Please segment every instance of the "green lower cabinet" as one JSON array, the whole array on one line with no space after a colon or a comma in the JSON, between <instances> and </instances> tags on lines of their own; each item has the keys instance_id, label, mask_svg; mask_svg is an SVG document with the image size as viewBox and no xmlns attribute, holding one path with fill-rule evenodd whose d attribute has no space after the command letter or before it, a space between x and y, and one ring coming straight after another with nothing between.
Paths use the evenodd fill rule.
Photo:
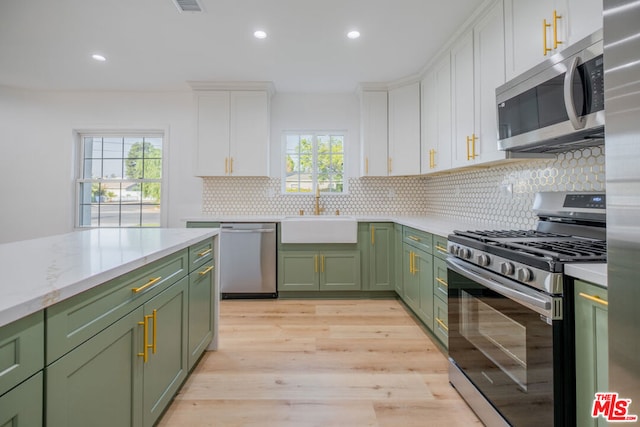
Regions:
<instances>
[{"instance_id":1,"label":"green lower cabinet","mask_svg":"<svg viewBox=\"0 0 640 427\"><path fill-rule=\"evenodd\" d=\"M56 361L46 368L46 423L47 427L100 426L152 426L187 376L187 325L188 277L184 278ZM147 353L146 363L143 354Z\"/></svg>"},{"instance_id":2,"label":"green lower cabinet","mask_svg":"<svg viewBox=\"0 0 640 427\"><path fill-rule=\"evenodd\" d=\"M39 427L43 426L43 372L38 373L22 383L4 395L0 396L0 426L5 427Z\"/></svg>"},{"instance_id":3,"label":"green lower cabinet","mask_svg":"<svg viewBox=\"0 0 640 427\"><path fill-rule=\"evenodd\" d=\"M433 327L433 331L434 335L438 338L445 348L448 348L448 306L447 302L437 297L434 300Z\"/></svg>"},{"instance_id":4,"label":"green lower cabinet","mask_svg":"<svg viewBox=\"0 0 640 427\"><path fill-rule=\"evenodd\" d=\"M372 291L387 291L395 289L395 232L393 223L359 223L359 246L361 247L362 259L362 289Z\"/></svg>"},{"instance_id":5,"label":"green lower cabinet","mask_svg":"<svg viewBox=\"0 0 640 427\"><path fill-rule=\"evenodd\" d=\"M358 250L353 251L327 251L323 252L303 251L280 251L278 256L279 260L279 276L278 291L302 291L361 290L360 269L360 254Z\"/></svg>"},{"instance_id":6,"label":"green lower cabinet","mask_svg":"<svg viewBox=\"0 0 640 427\"><path fill-rule=\"evenodd\" d=\"M404 252L403 247L403 226L396 224L394 226L394 234L395 252L394 256L395 260L395 267L394 265L395 273L395 291L398 296L402 297L404 293L403 286L403 278L405 267L403 264L403 256Z\"/></svg>"},{"instance_id":7,"label":"green lower cabinet","mask_svg":"<svg viewBox=\"0 0 640 427\"><path fill-rule=\"evenodd\" d=\"M433 276L434 278L433 289L435 297L439 298L446 302L448 297L448 284L447 279L448 275L446 261L438 257L433 257Z\"/></svg>"},{"instance_id":8,"label":"green lower cabinet","mask_svg":"<svg viewBox=\"0 0 640 427\"><path fill-rule=\"evenodd\" d=\"M211 259L208 264L203 265L200 269L189 274L189 326L188 349L188 370L192 369L213 338L214 328L213 324L214 320L214 282L215 278L213 260Z\"/></svg>"},{"instance_id":9,"label":"green lower cabinet","mask_svg":"<svg viewBox=\"0 0 640 427\"><path fill-rule=\"evenodd\" d=\"M405 244L403 247L403 291L401 296L404 302L415 312L419 311L420 303L420 287L419 276L415 274L414 265L414 248Z\"/></svg>"},{"instance_id":10,"label":"green lower cabinet","mask_svg":"<svg viewBox=\"0 0 640 427\"><path fill-rule=\"evenodd\" d=\"M574 291L575 305L576 395L576 417L578 426L607 426L607 421L602 417L592 418L591 413L595 392L609 392L608 375L608 322L607 289L581 281L575 281Z\"/></svg>"},{"instance_id":11,"label":"green lower cabinet","mask_svg":"<svg viewBox=\"0 0 640 427\"><path fill-rule=\"evenodd\" d=\"M421 250L414 250L414 265L415 273L418 278L419 290L419 300L418 315L426 326L431 330L433 330L434 297L433 276L433 256Z\"/></svg>"}]
</instances>

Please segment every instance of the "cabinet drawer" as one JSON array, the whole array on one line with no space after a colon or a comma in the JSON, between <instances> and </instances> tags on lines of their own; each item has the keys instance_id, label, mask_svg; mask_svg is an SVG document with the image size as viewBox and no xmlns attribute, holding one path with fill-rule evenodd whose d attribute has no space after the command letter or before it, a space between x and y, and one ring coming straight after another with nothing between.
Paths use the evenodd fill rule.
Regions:
<instances>
[{"instance_id":1,"label":"cabinet drawer","mask_svg":"<svg viewBox=\"0 0 640 427\"><path fill-rule=\"evenodd\" d=\"M0 426L37 427L43 426L43 373L41 371L6 394L0 396Z\"/></svg>"},{"instance_id":2,"label":"cabinet drawer","mask_svg":"<svg viewBox=\"0 0 640 427\"><path fill-rule=\"evenodd\" d=\"M446 303L448 295L447 268L446 262L444 260L434 256L434 292L435 296L441 300Z\"/></svg>"},{"instance_id":3,"label":"cabinet drawer","mask_svg":"<svg viewBox=\"0 0 640 427\"><path fill-rule=\"evenodd\" d=\"M432 235L428 233L407 227L404 227L403 237L403 241L406 243L424 251L432 255L433 247L433 242Z\"/></svg>"},{"instance_id":4,"label":"cabinet drawer","mask_svg":"<svg viewBox=\"0 0 640 427\"><path fill-rule=\"evenodd\" d=\"M213 258L213 240L214 239L210 238L203 241L193 245L189 247L189 272L193 272L195 270L199 268L203 265L210 262Z\"/></svg>"},{"instance_id":5,"label":"cabinet drawer","mask_svg":"<svg viewBox=\"0 0 640 427\"><path fill-rule=\"evenodd\" d=\"M182 250L119 277L50 307L46 311L47 328L46 335L47 364L49 364L119 319L186 275L188 267L188 248Z\"/></svg>"},{"instance_id":6,"label":"cabinet drawer","mask_svg":"<svg viewBox=\"0 0 640 427\"><path fill-rule=\"evenodd\" d=\"M11 323L0 328L0 396L44 367L44 314L40 311Z\"/></svg>"},{"instance_id":7,"label":"cabinet drawer","mask_svg":"<svg viewBox=\"0 0 640 427\"><path fill-rule=\"evenodd\" d=\"M447 247L448 241L446 237L439 236L437 235L433 235L433 243L434 249L433 253L435 256L444 260L448 254Z\"/></svg>"},{"instance_id":8,"label":"cabinet drawer","mask_svg":"<svg viewBox=\"0 0 640 427\"><path fill-rule=\"evenodd\" d=\"M438 298L434 298L434 327L433 331L434 333L446 348L448 348L448 307L447 303Z\"/></svg>"}]
</instances>

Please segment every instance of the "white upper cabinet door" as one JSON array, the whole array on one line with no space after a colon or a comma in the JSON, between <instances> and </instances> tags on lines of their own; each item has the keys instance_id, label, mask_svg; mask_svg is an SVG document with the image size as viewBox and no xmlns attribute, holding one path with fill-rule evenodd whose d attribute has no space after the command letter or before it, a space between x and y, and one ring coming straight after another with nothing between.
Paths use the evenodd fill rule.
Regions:
<instances>
[{"instance_id":1,"label":"white upper cabinet door","mask_svg":"<svg viewBox=\"0 0 640 427\"><path fill-rule=\"evenodd\" d=\"M361 176L388 176L388 96L386 91L371 91L363 90L361 93L361 149L362 155L361 162Z\"/></svg>"},{"instance_id":2,"label":"white upper cabinet door","mask_svg":"<svg viewBox=\"0 0 640 427\"><path fill-rule=\"evenodd\" d=\"M474 90L475 112L475 138L470 149L475 151L475 163L481 163L505 159L505 153L498 150L497 141L497 121L496 88L505 83L504 50L504 26L502 0L493 7L489 11L474 27L474 69L475 81Z\"/></svg>"},{"instance_id":3,"label":"white upper cabinet door","mask_svg":"<svg viewBox=\"0 0 640 427\"><path fill-rule=\"evenodd\" d=\"M230 143L228 171L231 176L269 176L269 97L266 91L233 91L230 95Z\"/></svg>"},{"instance_id":4,"label":"white upper cabinet door","mask_svg":"<svg viewBox=\"0 0 640 427\"><path fill-rule=\"evenodd\" d=\"M580 40L603 27L603 0L567 0L567 10L569 26L568 45L572 44Z\"/></svg>"},{"instance_id":5,"label":"white upper cabinet door","mask_svg":"<svg viewBox=\"0 0 640 427\"><path fill-rule=\"evenodd\" d=\"M421 82L421 170L423 174L441 171L451 168L451 72L449 51L445 56L430 69Z\"/></svg>"},{"instance_id":6,"label":"white upper cabinet door","mask_svg":"<svg viewBox=\"0 0 640 427\"><path fill-rule=\"evenodd\" d=\"M417 82L389 90L389 140L388 149L389 153L388 166L389 175L420 175L420 84Z\"/></svg>"},{"instance_id":7,"label":"white upper cabinet door","mask_svg":"<svg viewBox=\"0 0 640 427\"><path fill-rule=\"evenodd\" d=\"M195 176L218 176L225 175L225 162L228 162L229 142L229 91L212 91L197 94L197 157L195 161L196 167Z\"/></svg>"},{"instance_id":8,"label":"white upper cabinet door","mask_svg":"<svg viewBox=\"0 0 640 427\"><path fill-rule=\"evenodd\" d=\"M453 132L452 133L452 164L453 168L467 166L473 162L474 154L472 150L474 131L474 57L473 32L469 31L460 38L451 50L451 75Z\"/></svg>"}]
</instances>

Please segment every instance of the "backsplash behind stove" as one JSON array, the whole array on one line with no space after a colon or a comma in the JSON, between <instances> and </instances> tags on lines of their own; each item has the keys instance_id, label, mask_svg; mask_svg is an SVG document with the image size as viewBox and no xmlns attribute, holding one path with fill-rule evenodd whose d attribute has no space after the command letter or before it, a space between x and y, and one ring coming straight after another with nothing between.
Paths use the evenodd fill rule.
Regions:
<instances>
[{"instance_id":1,"label":"backsplash behind stove","mask_svg":"<svg viewBox=\"0 0 640 427\"><path fill-rule=\"evenodd\" d=\"M556 158L542 161L520 162L435 176L363 178L350 178L347 195L321 195L321 205L327 213L333 213L338 209L342 215L394 216L399 215L417 216L432 215L474 222L496 222L510 228L532 228L537 218L531 212L534 194L540 191L605 191L605 167L604 146L598 146L558 154ZM239 177L203 177L203 215L297 215L302 208L307 214L313 213L314 195L291 195L281 194L281 180L277 178Z\"/></svg>"}]
</instances>

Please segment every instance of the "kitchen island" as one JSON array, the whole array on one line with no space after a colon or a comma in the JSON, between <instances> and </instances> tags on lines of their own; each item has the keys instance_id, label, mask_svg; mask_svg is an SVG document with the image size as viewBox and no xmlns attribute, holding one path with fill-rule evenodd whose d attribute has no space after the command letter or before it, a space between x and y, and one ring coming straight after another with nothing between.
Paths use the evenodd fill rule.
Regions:
<instances>
[{"instance_id":1,"label":"kitchen island","mask_svg":"<svg viewBox=\"0 0 640 427\"><path fill-rule=\"evenodd\" d=\"M0 425L20 419L19 425L153 425L205 350L215 348L217 341L218 286L217 273L217 229L95 229L0 245L0 264L4 273L0 308Z\"/></svg>"}]
</instances>

